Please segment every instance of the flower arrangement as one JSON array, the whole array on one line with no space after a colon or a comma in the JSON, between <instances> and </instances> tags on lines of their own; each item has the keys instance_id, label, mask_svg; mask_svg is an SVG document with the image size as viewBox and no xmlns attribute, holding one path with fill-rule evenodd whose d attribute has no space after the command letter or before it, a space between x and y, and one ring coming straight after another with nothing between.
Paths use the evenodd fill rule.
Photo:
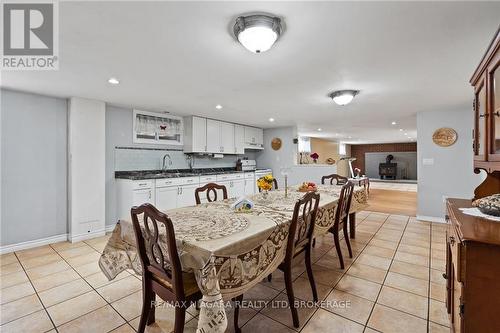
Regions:
<instances>
[{"instance_id":1,"label":"flower arrangement","mask_svg":"<svg viewBox=\"0 0 500 333\"><path fill-rule=\"evenodd\" d=\"M270 174L262 177L257 180L257 184L258 188L264 191L267 191L272 189L274 179L272 175Z\"/></svg>"},{"instance_id":2,"label":"flower arrangement","mask_svg":"<svg viewBox=\"0 0 500 333\"><path fill-rule=\"evenodd\" d=\"M361 169L359 168L354 168L354 173L355 171L356 177L360 178L358 177L360 177Z\"/></svg>"},{"instance_id":3,"label":"flower arrangement","mask_svg":"<svg viewBox=\"0 0 500 333\"><path fill-rule=\"evenodd\" d=\"M319 154L318 154L315 152L314 152L310 154L310 157L313 159L314 163L317 163L318 157L319 159Z\"/></svg>"}]
</instances>

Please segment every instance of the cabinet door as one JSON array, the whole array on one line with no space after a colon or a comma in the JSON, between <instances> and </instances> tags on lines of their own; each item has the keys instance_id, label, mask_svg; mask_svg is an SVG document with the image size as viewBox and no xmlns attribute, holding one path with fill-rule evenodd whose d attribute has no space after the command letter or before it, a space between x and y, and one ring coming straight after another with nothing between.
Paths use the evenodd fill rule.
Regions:
<instances>
[{"instance_id":1,"label":"cabinet door","mask_svg":"<svg viewBox=\"0 0 500 333\"><path fill-rule=\"evenodd\" d=\"M194 185L187 185L179 186L179 193L177 197L177 207L183 207L192 206L196 205L195 196L195 190L198 186L198 184Z\"/></svg>"},{"instance_id":2,"label":"cabinet door","mask_svg":"<svg viewBox=\"0 0 500 333\"><path fill-rule=\"evenodd\" d=\"M234 154L235 152L235 140L234 133L235 129L234 124L230 123L222 122L220 122L220 128L221 132L220 137L220 142L221 148L223 153L230 154Z\"/></svg>"},{"instance_id":3,"label":"cabinet door","mask_svg":"<svg viewBox=\"0 0 500 333\"><path fill-rule=\"evenodd\" d=\"M143 205L141 204L148 203L155 204L154 198L153 191L152 189L142 189L140 190L134 190L133 193L132 197L133 205L136 206Z\"/></svg>"},{"instance_id":4,"label":"cabinet door","mask_svg":"<svg viewBox=\"0 0 500 333\"><path fill-rule=\"evenodd\" d=\"M256 128L255 131L255 139L256 143L260 146L263 146L264 141L263 136L263 129L259 128Z\"/></svg>"},{"instance_id":5,"label":"cabinet door","mask_svg":"<svg viewBox=\"0 0 500 333\"><path fill-rule=\"evenodd\" d=\"M488 116L486 106L486 88L484 80L483 81L476 90L475 97L474 105L475 109L475 131L474 144L475 160L479 160L481 161L486 160L487 128L487 122L486 120Z\"/></svg>"},{"instance_id":6,"label":"cabinet door","mask_svg":"<svg viewBox=\"0 0 500 333\"><path fill-rule=\"evenodd\" d=\"M207 118L193 117L192 122L192 139L193 151L198 152L207 152Z\"/></svg>"},{"instance_id":7,"label":"cabinet door","mask_svg":"<svg viewBox=\"0 0 500 333\"><path fill-rule=\"evenodd\" d=\"M235 153L238 154L244 154L245 140L245 130L244 126L239 125L235 125L234 131L235 149Z\"/></svg>"},{"instance_id":8,"label":"cabinet door","mask_svg":"<svg viewBox=\"0 0 500 333\"><path fill-rule=\"evenodd\" d=\"M239 179L230 182L230 195L228 192L228 196L231 198L239 198L245 195L245 183L244 179Z\"/></svg>"},{"instance_id":9,"label":"cabinet door","mask_svg":"<svg viewBox=\"0 0 500 333\"><path fill-rule=\"evenodd\" d=\"M221 147L220 142L221 129L220 122L215 120L207 119L206 130L207 152L212 153L221 153L222 151Z\"/></svg>"},{"instance_id":10,"label":"cabinet door","mask_svg":"<svg viewBox=\"0 0 500 333\"><path fill-rule=\"evenodd\" d=\"M179 190L177 186L171 187L156 188L156 207L162 211L177 208L177 198Z\"/></svg>"},{"instance_id":11,"label":"cabinet door","mask_svg":"<svg viewBox=\"0 0 500 333\"><path fill-rule=\"evenodd\" d=\"M244 182L244 193L246 196L250 196L255 194L255 183L254 179L245 179Z\"/></svg>"},{"instance_id":12,"label":"cabinet door","mask_svg":"<svg viewBox=\"0 0 500 333\"><path fill-rule=\"evenodd\" d=\"M245 138L245 143L248 144L255 144L256 142L255 128L251 127L246 127L244 128Z\"/></svg>"},{"instance_id":13,"label":"cabinet door","mask_svg":"<svg viewBox=\"0 0 500 333\"><path fill-rule=\"evenodd\" d=\"M488 69L488 73L489 101L489 108L491 116L491 128L492 126L491 135L491 140L490 144L491 148L490 153L494 155L491 160L500 160L500 51L499 51L491 66Z\"/></svg>"}]
</instances>

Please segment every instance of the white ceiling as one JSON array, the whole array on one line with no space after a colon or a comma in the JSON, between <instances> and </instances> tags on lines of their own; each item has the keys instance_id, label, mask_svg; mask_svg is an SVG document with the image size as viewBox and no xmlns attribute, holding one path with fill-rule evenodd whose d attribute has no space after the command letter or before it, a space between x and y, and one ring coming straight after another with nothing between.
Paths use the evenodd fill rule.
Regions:
<instances>
[{"instance_id":1,"label":"white ceiling","mask_svg":"<svg viewBox=\"0 0 500 333\"><path fill-rule=\"evenodd\" d=\"M406 140L399 128L403 128L412 137L416 137L416 113L421 111L471 109L471 89L468 80L499 25L500 2L494 2L273 2L60 2L60 71L2 72L2 87L64 97L77 96L103 100L112 104L155 110L166 110L176 114L194 114L265 127L297 125L300 133L353 142L385 142ZM241 13L271 12L282 17L286 25L285 33L271 50L262 54L252 54L235 41L230 32L235 18ZM349 106L336 106L327 96L329 92L339 89L360 89L360 93ZM106 80L114 75L122 82L117 86L110 86ZM222 110L215 110L216 103L224 106ZM274 123L267 122L270 117L277 119Z\"/></svg>"}]
</instances>

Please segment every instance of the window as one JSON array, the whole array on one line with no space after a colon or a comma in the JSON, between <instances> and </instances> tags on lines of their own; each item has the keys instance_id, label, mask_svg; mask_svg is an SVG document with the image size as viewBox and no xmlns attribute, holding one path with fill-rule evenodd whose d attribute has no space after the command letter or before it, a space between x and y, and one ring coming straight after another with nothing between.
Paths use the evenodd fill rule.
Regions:
<instances>
[{"instance_id":1,"label":"window","mask_svg":"<svg viewBox=\"0 0 500 333\"><path fill-rule=\"evenodd\" d=\"M344 143L339 143L339 155L346 155L346 144Z\"/></svg>"},{"instance_id":2,"label":"window","mask_svg":"<svg viewBox=\"0 0 500 333\"><path fill-rule=\"evenodd\" d=\"M309 137L299 137L298 140L298 149L299 153L309 153L311 152L311 148L310 139Z\"/></svg>"}]
</instances>

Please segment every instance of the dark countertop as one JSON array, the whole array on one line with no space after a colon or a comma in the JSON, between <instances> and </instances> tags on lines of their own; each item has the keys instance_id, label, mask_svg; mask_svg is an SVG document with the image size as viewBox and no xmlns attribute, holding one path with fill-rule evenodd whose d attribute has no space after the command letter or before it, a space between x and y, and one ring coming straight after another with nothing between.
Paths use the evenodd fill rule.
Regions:
<instances>
[{"instance_id":1,"label":"dark countertop","mask_svg":"<svg viewBox=\"0 0 500 333\"><path fill-rule=\"evenodd\" d=\"M162 170L152 170L130 171L115 171L115 178L120 179L140 180L151 179L173 178L188 177L200 176L207 175L213 175L231 173L239 173L244 171L238 171L234 168L204 168L202 169L169 169L164 171Z\"/></svg>"}]
</instances>

